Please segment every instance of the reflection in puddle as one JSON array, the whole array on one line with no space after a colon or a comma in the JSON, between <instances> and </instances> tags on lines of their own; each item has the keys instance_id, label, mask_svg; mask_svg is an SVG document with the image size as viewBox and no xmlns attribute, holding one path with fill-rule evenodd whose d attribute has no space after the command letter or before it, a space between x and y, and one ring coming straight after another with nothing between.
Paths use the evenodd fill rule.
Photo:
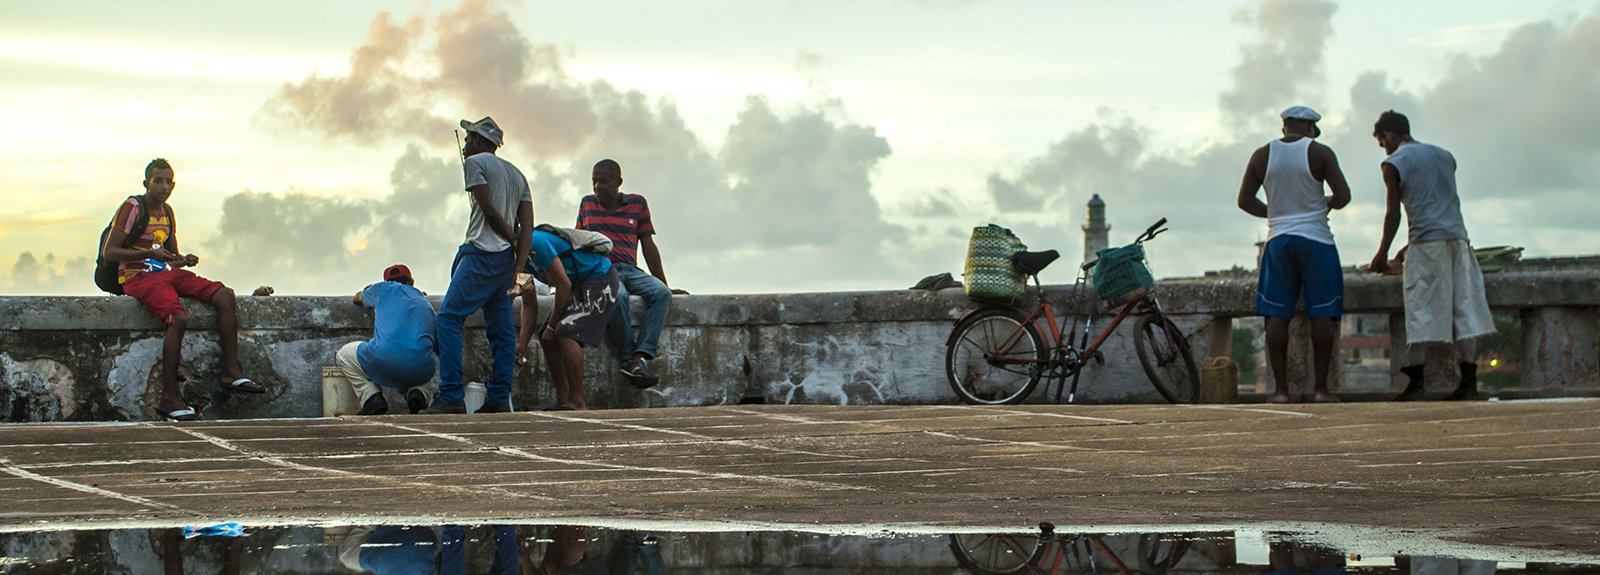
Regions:
<instances>
[{"instance_id":1,"label":"reflection in puddle","mask_svg":"<svg viewBox=\"0 0 1600 575\"><path fill-rule=\"evenodd\" d=\"M1253 531L1095 533L1066 531L1044 523L1035 532L991 533L844 535L775 531L731 532L662 532L570 526L510 525L452 526L351 526L246 528L243 536L192 534L178 528L20 533L0 533L0 573L234 573L381 574L530 573L659 575L761 573L808 575L829 573L974 574L986 575L1074 573L1124 575L1202 574L1323 575L1370 573L1425 575L1491 575L1497 573L1600 573L1600 558L1566 556L1559 562L1526 561L1554 556L1547 552L1506 548L1474 548L1449 556L1363 557L1360 547L1345 548L1303 533Z\"/></svg>"}]
</instances>

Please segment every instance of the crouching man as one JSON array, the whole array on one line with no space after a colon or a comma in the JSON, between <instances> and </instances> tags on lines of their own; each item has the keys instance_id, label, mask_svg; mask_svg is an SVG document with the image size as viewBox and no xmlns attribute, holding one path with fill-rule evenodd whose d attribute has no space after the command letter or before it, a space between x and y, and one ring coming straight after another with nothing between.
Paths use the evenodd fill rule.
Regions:
<instances>
[{"instance_id":1,"label":"crouching man","mask_svg":"<svg viewBox=\"0 0 1600 575\"><path fill-rule=\"evenodd\" d=\"M429 383L437 369L435 334L435 310L416 287L409 268L404 265L394 265L384 269L383 281L368 286L354 296L353 304L375 311L373 340L347 343L336 353L336 363L354 388L362 404L359 416L387 414L388 406L379 386L405 391L407 406L411 413L417 413L428 406L428 397L422 387Z\"/></svg>"}]
</instances>

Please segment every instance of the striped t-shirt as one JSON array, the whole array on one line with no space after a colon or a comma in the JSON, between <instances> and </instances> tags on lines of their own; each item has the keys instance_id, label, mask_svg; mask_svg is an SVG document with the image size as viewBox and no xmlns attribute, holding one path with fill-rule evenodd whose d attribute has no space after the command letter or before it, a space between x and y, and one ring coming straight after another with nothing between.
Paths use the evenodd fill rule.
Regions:
<instances>
[{"instance_id":1,"label":"striped t-shirt","mask_svg":"<svg viewBox=\"0 0 1600 575\"><path fill-rule=\"evenodd\" d=\"M575 228L597 232L611 239L613 243L609 256L613 262L637 266L638 238L655 233L646 199L642 196L634 194L623 194L621 205L615 210L606 210L596 196L591 194L581 201Z\"/></svg>"}]
</instances>

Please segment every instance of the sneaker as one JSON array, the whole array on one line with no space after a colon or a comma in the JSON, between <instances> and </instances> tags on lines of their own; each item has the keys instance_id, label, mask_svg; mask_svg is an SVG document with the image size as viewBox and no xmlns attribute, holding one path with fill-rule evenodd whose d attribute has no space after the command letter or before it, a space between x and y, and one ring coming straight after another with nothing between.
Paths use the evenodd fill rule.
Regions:
<instances>
[{"instance_id":1,"label":"sneaker","mask_svg":"<svg viewBox=\"0 0 1600 575\"><path fill-rule=\"evenodd\" d=\"M374 394L365 401L358 415L363 416L370 416L387 414L388 409L388 405L386 400L381 392Z\"/></svg>"},{"instance_id":2,"label":"sneaker","mask_svg":"<svg viewBox=\"0 0 1600 575\"><path fill-rule=\"evenodd\" d=\"M419 388L414 388L407 391L406 396L406 404L411 414L416 414L426 409L429 405L429 398L427 393Z\"/></svg>"},{"instance_id":3,"label":"sneaker","mask_svg":"<svg viewBox=\"0 0 1600 575\"><path fill-rule=\"evenodd\" d=\"M658 383L658 377L649 370L645 359L634 357L623 362L619 370L621 374L628 378L631 384L637 388L642 389L652 387Z\"/></svg>"},{"instance_id":4,"label":"sneaker","mask_svg":"<svg viewBox=\"0 0 1600 575\"><path fill-rule=\"evenodd\" d=\"M502 404L485 404L472 413L480 414L491 413L509 413L513 411L510 403L504 403Z\"/></svg>"},{"instance_id":5,"label":"sneaker","mask_svg":"<svg viewBox=\"0 0 1600 575\"><path fill-rule=\"evenodd\" d=\"M422 410L421 413L430 415L441 414L466 414L467 410L464 402L437 402Z\"/></svg>"}]
</instances>

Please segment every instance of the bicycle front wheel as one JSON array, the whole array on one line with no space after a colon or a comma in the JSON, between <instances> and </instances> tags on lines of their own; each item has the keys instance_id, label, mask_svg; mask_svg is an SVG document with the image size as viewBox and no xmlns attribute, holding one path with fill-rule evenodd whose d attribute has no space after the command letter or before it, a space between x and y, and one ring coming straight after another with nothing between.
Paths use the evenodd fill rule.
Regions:
<instances>
[{"instance_id":1,"label":"bicycle front wheel","mask_svg":"<svg viewBox=\"0 0 1600 575\"><path fill-rule=\"evenodd\" d=\"M1188 341L1171 320L1160 314L1141 315L1136 324L1135 339L1136 352L1144 370L1158 392L1171 403L1196 403L1199 398L1199 373Z\"/></svg>"},{"instance_id":2,"label":"bicycle front wheel","mask_svg":"<svg viewBox=\"0 0 1600 575\"><path fill-rule=\"evenodd\" d=\"M1035 326L1018 313L1009 309L996 308L982 311L967 318L957 325L947 348L947 378L954 392L964 403L986 405L1016 404L1022 402L1032 391L1039 381L1047 355L1042 337Z\"/></svg>"}]
</instances>

